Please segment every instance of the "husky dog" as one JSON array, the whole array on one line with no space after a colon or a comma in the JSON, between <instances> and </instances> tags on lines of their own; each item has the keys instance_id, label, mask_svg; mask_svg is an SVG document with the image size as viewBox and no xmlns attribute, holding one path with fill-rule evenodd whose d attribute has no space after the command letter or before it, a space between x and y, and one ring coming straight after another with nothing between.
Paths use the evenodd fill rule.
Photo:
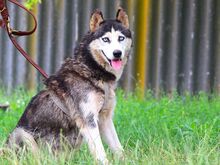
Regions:
<instances>
[{"instance_id":1,"label":"husky dog","mask_svg":"<svg viewBox=\"0 0 220 165\"><path fill-rule=\"evenodd\" d=\"M108 19L104 20L101 12L97 10L91 15L90 22L90 30L84 37L79 45L75 50L74 56L65 60L62 66L56 73L45 80L46 89L38 93L30 102L19 121L16 127L9 137L8 142L8 146L18 146L30 144L34 151L38 149L38 142L45 142L51 145L54 150L61 148L61 142L62 136L74 148L79 147L83 139L87 143L91 153L95 159L104 164L108 163L101 138L105 141L114 153L121 155L123 151L123 148L119 141L112 119L116 102L115 97L115 92L116 84L121 76L124 67L127 61L132 42L129 26L128 17L124 10L120 8L117 12L116 19Z\"/></svg>"}]
</instances>

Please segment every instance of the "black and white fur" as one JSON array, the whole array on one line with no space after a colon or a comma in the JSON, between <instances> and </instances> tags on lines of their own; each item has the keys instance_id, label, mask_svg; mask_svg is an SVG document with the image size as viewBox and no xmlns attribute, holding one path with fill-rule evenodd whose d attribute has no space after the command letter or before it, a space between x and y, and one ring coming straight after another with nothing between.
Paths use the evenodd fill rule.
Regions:
<instances>
[{"instance_id":1,"label":"black and white fur","mask_svg":"<svg viewBox=\"0 0 220 165\"><path fill-rule=\"evenodd\" d=\"M90 30L84 37L79 45L75 50L74 56L65 60L62 66L56 73L45 80L46 89L38 93L30 102L19 121L16 127L9 137L7 142L10 147L26 145L30 145L34 151L38 150L38 141L47 143L51 145L53 149L61 149L60 141L62 136L73 147L79 147L84 138L94 158L104 164L108 164L108 162L101 138L105 141L113 152L121 156L123 152L123 148L120 142L115 129L112 118L116 102L115 93L116 83L120 78L128 57L131 46L131 33L129 29L128 19L127 15L123 9L119 9L115 20L104 20L101 12L97 10L92 14L90 21Z\"/></svg>"}]
</instances>

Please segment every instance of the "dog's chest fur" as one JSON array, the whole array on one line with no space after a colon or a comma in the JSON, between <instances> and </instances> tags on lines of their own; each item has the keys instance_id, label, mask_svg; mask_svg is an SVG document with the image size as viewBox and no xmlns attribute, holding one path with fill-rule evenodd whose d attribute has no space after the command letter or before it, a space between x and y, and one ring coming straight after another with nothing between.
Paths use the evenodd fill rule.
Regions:
<instances>
[{"instance_id":1,"label":"dog's chest fur","mask_svg":"<svg viewBox=\"0 0 220 165\"><path fill-rule=\"evenodd\" d=\"M87 118L89 120L94 117L99 120L100 116L112 117L115 104L115 91L116 82L113 80L109 80L107 81L102 79L98 80L96 76L91 74L91 70L81 63L78 63L77 60L74 61L70 59L66 61L64 67L60 71L57 76L53 77L53 76L46 82L52 97L54 104L68 116L70 117L72 121L80 121L80 125L86 122Z\"/></svg>"},{"instance_id":2,"label":"dog's chest fur","mask_svg":"<svg viewBox=\"0 0 220 165\"><path fill-rule=\"evenodd\" d=\"M103 105L101 111L107 111L113 109L115 105L116 100L115 97L115 85L111 83L102 83L102 87L104 92L104 96Z\"/></svg>"}]
</instances>

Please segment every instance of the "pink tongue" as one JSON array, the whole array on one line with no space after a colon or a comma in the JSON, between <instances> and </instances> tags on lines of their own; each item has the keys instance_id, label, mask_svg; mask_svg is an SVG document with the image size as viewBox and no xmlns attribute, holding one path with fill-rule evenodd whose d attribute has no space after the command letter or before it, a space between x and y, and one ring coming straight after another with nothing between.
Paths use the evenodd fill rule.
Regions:
<instances>
[{"instance_id":1,"label":"pink tongue","mask_svg":"<svg viewBox=\"0 0 220 165\"><path fill-rule=\"evenodd\" d=\"M116 70L119 70L121 68L122 62L121 60L112 60L111 63L112 67Z\"/></svg>"}]
</instances>

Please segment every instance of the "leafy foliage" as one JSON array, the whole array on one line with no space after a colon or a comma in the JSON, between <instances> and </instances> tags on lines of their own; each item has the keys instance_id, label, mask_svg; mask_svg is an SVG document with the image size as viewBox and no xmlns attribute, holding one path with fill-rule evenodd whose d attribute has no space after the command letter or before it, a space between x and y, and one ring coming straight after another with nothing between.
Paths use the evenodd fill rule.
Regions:
<instances>
[{"instance_id":1,"label":"leafy foliage","mask_svg":"<svg viewBox=\"0 0 220 165\"><path fill-rule=\"evenodd\" d=\"M26 0L25 5L24 3L25 7L28 7L26 8L31 9L33 5L38 4L36 3L41 3L41 0Z\"/></svg>"}]
</instances>

